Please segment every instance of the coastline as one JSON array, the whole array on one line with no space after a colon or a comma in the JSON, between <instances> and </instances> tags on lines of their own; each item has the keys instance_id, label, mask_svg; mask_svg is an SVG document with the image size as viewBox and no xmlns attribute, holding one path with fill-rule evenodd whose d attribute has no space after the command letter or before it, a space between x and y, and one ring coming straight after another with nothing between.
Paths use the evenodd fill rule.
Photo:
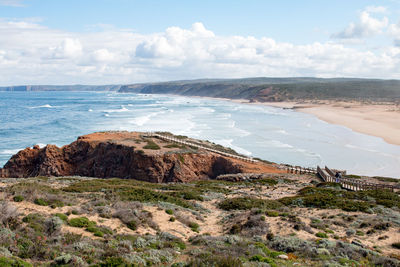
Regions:
<instances>
[{"instance_id":1,"label":"coastline","mask_svg":"<svg viewBox=\"0 0 400 267\"><path fill-rule=\"evenodd\" d=\"M259 105L269 106L286 109L292 109L301 112L313 115L322 120L328 123L344 126L356 132L381 138L387 143L400 146L400 105L396 105L392 103L368 103L353 101L341 101L323 100L295 102L286 101L280 102L252 102L247 99L235 99L199 96L189 96L192 97L228 101L242 104Z\"/></svg>"},{"instance_id":2,"label":"coastline","mask_svg":"<svg viewBox=\"0 0 400 267\"><path fill-rule=\"evenodd\" d=\"M356 132L382 138L386 142L393 145L400 145L400 106L389 103L372 103L350 102L323 101L313 102L304 102L300 103L296 102L257 102L251 103L248 101L244 101L241 103L257 104L289 109L314 115L320 119L326 122L347 127Z\"/></svg>"}]
</instances>

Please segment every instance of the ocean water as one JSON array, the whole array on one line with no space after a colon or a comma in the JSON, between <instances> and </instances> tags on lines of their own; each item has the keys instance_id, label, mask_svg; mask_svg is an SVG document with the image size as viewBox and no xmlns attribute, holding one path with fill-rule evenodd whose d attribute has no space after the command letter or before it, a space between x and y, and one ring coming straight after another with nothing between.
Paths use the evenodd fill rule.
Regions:
<instances>
[{"instance_id":1,"label":"ocean water","mask_svg":"<svg viewBox=\"0 0 400 267\"><path fill-rule=\"evenodd\" d=\"M77 136L97 131L117 130L140 131L167 131L196 138L209 140L232 148L241 153L275 162L312 167L319 165L327 165L333 168L345 169L352 173L358 174L400 177L400 146L387 144L382 139L354 132L345 127L326 123L311 115L272 107L235 103L227 101L190 97L163 95L124 94L105 92L0 92L0 166L3 166L12 155L21 149L38 144L42 146L49 143L61 146L76 140Z\"/></svg>"}]
</instances>

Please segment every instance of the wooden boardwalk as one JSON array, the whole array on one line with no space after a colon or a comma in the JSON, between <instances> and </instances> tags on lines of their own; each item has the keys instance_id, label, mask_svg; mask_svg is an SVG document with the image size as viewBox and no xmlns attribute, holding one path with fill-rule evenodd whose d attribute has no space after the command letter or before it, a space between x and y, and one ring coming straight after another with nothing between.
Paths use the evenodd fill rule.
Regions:
<instances>
[{"instance_id":1,"label":"wooden boardwalk","mask_svg":"<svg viewBox=\"0 0 400 267\"><path fill-rule=\"evenodd\" d=\"M181 140L172 136L164 135L152 132L149 132L142 136L147 137L154 137L163 140L175 143L189 146L199 148L197 149L202 149L215 153L225 156L253 163L255 163L260 162L250 157L248 157L240 156L222 151L214 149L191 142Z\"/></svg>"},{"instance_id":2,"label":"wooden boardwalk","mask_svg":"<svg viewBox=\"0 0 400 267\"><path fill-rule=\"evenodd\" d=\"M324 182L332 182L341 184L342 188L343 188L354 191L372 190L385 189L389 190L394 191L395 187L395 186L391 185L383 184L370 183L354 179L346 178L339 178L335 177L335 173L332 170L325 166L324 170L318 166L317 168L317 172Z\"/></svg>"},{"instance_id":3,"label":"wooden boardwalk","mask_svg":"<svg viewBox=\"0 0 400 267\"><path fill-rule=\"evenodd\" d=\"M282 165L282 164L277 167L280 169L286 170L288 173L303 174L317 174L317 169L315 168L305 168L300 166L284 165Z\"/></svg>"}]
</instances>

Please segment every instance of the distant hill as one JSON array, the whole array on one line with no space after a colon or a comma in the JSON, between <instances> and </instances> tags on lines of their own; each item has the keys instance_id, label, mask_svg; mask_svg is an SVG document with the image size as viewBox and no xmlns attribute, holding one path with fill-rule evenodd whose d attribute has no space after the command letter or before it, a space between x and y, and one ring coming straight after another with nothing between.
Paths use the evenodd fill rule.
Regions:
<instances>
[{"instance_id":1,"label":"distant hill","mask_svg":"<svg viewBox=\"0 0 400 267\"><path fill-rule=\"evenodd\" d=\"M248 99L252 101L267 102L313 100L343 100L400 102L400 80L361 79L357 78L330 78L330 79L306 77L274 78L254 77L256 78L232 79L209 79L187 80L166 82L133 84L129 85L31 85L0 87L0 91L116 91L124 93L132 92L136 93L153 94L173 94L189 96L197 96L218 97L234 99Z\"/></svg>"},{"instance_id":2,"label":"distant hill","mask_svg":"<svg viewBox=\"0 0 400 267\"><path fill-rule=\"evenodd\" d=\"M0 87L0 91L118 91L121 87L121 85L67 85L24 85L20 86L16 86Z\"/></svg>"},{"instance_id":3,"label":"distant hill","mask_svg":"<svg viewBox=\"0 0 400 267\"><path fill-rule=\"evenodd\" d=\"M329 79L305 77L297 78L257 78L235 79L211 79L154 83L149 83L126 85L120 88L119 92L129 92L159 94L174 94L190 96L198 96L219 97L235 99L240 98L263 102L271 101L306 100L328 100L332 99L370 101L383 101L400 102L400 80L394 80L365 79L349 78L335 78Z\"/></svg>"}]
</instances>

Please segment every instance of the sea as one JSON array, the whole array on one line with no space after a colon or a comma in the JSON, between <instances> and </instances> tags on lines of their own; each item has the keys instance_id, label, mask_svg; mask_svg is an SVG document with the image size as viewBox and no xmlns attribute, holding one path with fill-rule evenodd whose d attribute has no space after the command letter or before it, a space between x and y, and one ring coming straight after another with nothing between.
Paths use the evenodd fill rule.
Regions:
<instances>
[{"instance_id":1,"label":"sea","mask_svg":"<svg viewBox=\"0 0 400 267\"><path fill-rule=\"evenodd\" d=\"M307 167L326 166L346 170L350 173L362 175L391 177L400 178L400 146L388 144L383 139L355 132L348 128L327 123L312 115L294 111L262 105L244 104L228 101L206 98L151 94L143 94L108 92L0 92L0 166L4 165L12 155L23 149L37 144L42 147L46 144L66 145L76 140L78 136L100 131L124 130L129 131L166 131L195 138L208 140L232 148L242 154L278 163L283 163Z\"/></svg>"}]
</instances>

